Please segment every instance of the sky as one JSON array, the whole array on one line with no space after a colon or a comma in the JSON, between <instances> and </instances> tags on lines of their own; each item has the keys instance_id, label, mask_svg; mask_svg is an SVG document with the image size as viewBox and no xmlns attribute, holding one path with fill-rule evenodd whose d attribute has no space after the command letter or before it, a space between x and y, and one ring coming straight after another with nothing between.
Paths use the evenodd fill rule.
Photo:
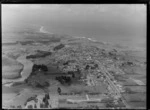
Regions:
<instances>
[{"instance_id":1,"label":"sky","mask_svg":"<svg viewBox=\"0 0 150 110\"><path fill-rule=\"evenodd\" d=\"M22 23L27 24L31 24L35 25L44 26L46 30L47 30L53 33L66 34L72 35L75 36L85 36L94 38L100 40L117 43L118 42L122 43L126 43L126 45L136 44L145 46L146 40L146 6L143 4L3 4L2 7L2 26L4 27L8 25L18 26L22 27Z\"/></svg>"}]
</instances>

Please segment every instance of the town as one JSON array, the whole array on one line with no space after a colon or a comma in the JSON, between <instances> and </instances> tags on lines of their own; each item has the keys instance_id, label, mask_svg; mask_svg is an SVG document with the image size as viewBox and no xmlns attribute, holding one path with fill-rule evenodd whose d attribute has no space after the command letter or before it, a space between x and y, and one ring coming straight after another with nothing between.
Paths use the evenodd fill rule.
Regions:
<instances>
[{"instance_id":1,"label":"town","mask_svg":"<svg viewBox=\"0 0 150 110\"><path fill-rule=\"evenodd\" d=\"M40 87L44 86L49 90L45 90L48 98L46 98L45 94L41 95L42 99L38 99L39 101L42 100L47 99L47 102L43 101L42 102L40 106L39 107L39 102L35 101L32 101L39 97L37 97L32 100L28 101L26 107L29 106L29 108L37 108L69 108L67 107L74 108L89 108L93 107L98 108L106 108L104 107L111 108L130 108L130 106L126 101L122 94L122 93L126 92L122 86L124 85L119 84L115 77L119 74L120 75L124 75L125 73L119 68L120 64L125 65L133 65L132 61L121 60L122 56L115 49L111 51L105 51L107 50L97 48L93 46L86 46L79 45L81 46L73 47L67 47L59 51L58 50L54 53L58 55L57 56L50 56L50 65L58 65L54 68L61 70L61 72L59 73L52 73L48 74L47 71L48 71L48 67L47 66L43 64L38 66L34 65L33 68L34 74L33 75L39 74L43 74L44 72L45 77L42 79L46 82L40 81L36 81L36 83L38 83L42 82L41 86ZM56 82L54 85L50 84L46 86L45 85L45 83L49 81L49 77L53 83ZM55 58L54 62L52 62L53 57L54 58ZM72 88L72 86L77 89L76 90ZM31 105L35 105L33 106L31 107ZM32 78L31 83L33 80ZM59 56L60 53L61 56ZM119 64L117 63L120 62ZM36 76L39 77L41 76ZM30 81L30 76L29 79ZM52 93L50 92L53 91Z\"/></svg>"}]
</instances>

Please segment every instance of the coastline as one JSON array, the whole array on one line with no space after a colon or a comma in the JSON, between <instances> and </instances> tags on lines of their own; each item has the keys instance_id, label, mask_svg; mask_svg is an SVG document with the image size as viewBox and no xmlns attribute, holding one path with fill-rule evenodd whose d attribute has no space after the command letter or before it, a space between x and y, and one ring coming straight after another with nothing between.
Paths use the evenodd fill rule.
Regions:
<instances>
[{"instance_id":1,"label":"coastline","mask_svg":"<svg viewBox=\"0 0 150 110\"><path fill-rule=\"evenodd\" d=\"M146 48L144 47L139 46L139 45L132 46L126 45L121 44L123 43L116 43L104 41L99 40L88 36L74 36L70 35L74 38L84 39L88 39L88 40L94 43L95 41L95 43L99 42L103 44L104 45L108 45L113 46L117 48L123 49L124 50L125 49L131 51L132 50L133 51L137 50L135 51L146 51ZM46 31L44 26L41 26L39 30L39 32L44 33L50 34L54 34L56 33L52 33L48 31Z\"/></svg>"}]
</instances>

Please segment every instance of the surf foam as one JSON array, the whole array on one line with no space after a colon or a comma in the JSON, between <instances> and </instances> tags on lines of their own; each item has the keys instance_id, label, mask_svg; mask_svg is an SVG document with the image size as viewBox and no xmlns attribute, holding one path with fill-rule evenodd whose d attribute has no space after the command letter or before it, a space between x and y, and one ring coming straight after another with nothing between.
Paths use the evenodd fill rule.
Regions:
<instances>
[{"instance_id":1,"label":"surf foam","mask_svg":"<svg viewBox=\"0 0 150 110\"><path fill-rule=\"evenodd\" d=\"M44 26L41 26L39 31L42 33L43 33L54 34L49 32L45 30L44 31Z\"/></svg>"}]
</instances>

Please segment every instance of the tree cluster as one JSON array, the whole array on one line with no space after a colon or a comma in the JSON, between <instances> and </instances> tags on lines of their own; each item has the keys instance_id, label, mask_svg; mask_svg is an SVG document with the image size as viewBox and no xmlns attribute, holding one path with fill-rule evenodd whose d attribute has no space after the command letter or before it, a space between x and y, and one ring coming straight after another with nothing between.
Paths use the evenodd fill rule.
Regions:
<instances>
[{"instance_id":1,"label":"tree cluster","mask_svg":"<svg viewBox=\"0 0 150 110\"><path fill-rule=\"evenodd\" d=\"M58 80L61 84L69 84L70 86L71 82L71 78L67 76L59 76L54 79Z\"/></svg>"},{"instance_id":2,"label":"tree cluster","mask_svg":"<svg viewBox=\"0 0 150 110\"><path fill-rule=\"evenodd\" d=\"M43 98L44 106L43 104L44 108L48 108L49 104L48 100L50 99L49 94L45 94L45 97Z\"/></svg>"},{"instance_id":3,"label":"tree cluster","mask_svg":"<svg viewBox=\"0 0 150 110\"><path fill-rule=\"evenodd\" d=\"M30 59L30 58L34 59L37 58L44 57L48 56L52 54L51 52L40 52L34 55L32 55L26 56L26 59Z\"/></svg>"},{"instance_id":4,"label":"tree cluster","mask_svg":"<svg viewBox=\"0 0 150 110\"><path fill-rule=\"evenodd\" d=\"M38 65L34 64L32 70L32 72L34 72L38 70L41 70L47 72L45 71L49 71L48 70L47 66L42 64L43 65Z\"/></svg>"},{"instance_id":5,"label":"tree cluster","mask_svg":"<svg viewBox=\"0 0 150 110\"><path fill-rule=\"evenodd\" d=\"M44 88L49 86L49 84L46 79L45 81L45 77L42 75L33 75L35 76L31 76L25 80L25 84L26 83L30 86L44 89Z\"/></svg>"},{"instance_id":6,"label":"tree cluster","mask_svg":"<svg viewBox=\"0 0 150 110\"><path fill-rule=\"evenodd\" d=\"M37 80L33 80L31 79L27 81L28 85L32 85L30 86L40 88L48 87L49 85L49 83L45 81L45 82Z\"/></svg>"},{"instance_id":7,"label":"tree cluster","mask_svg":"<svg viewBox=\"0 0 150 110\"><path fill-rule=\"evenodd\" d=\"M95 65L86 65L85 70L87 70L91 68L91 69L95 69L98 68L98 64L93 64Z\"/></svg>"},{"instance_id":8,"label":"tree cluster","mask_svg":"<svg viewBox=\"0 0 150 110\"><path fill-rule=\"evenodd\" d=\"M66 45L62 44L57 45L56 48L55 46L53 50L55 51L60 49L64 47Z\"/></svg>"}]
</instances>

